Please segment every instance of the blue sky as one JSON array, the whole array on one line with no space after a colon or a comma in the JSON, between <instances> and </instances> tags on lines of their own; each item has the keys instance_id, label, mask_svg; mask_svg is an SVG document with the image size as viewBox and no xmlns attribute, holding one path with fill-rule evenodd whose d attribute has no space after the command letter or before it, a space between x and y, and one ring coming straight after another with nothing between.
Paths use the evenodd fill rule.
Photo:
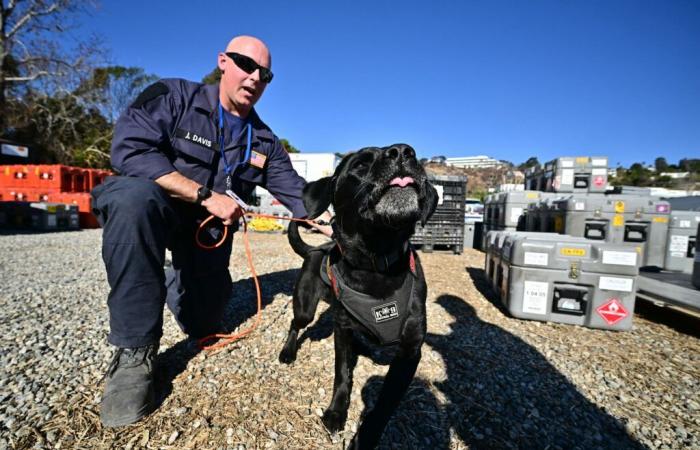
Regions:
<instances>
[{"instance_id":1,"label":"blue sky","mask_svg":"<svg viewBox=\"0 0 700 450\"><path fill-rule=\"evenodd\" d=\"M160 76L199 80L215 66L216 55L235 34L252 34L264 40L272 51L275 77L256 109L278 136L286 138L299 149L310 152L343 152L367 146L405 142L414 146L420 156L462 156L482 154L519 163L534 155L544 161L560 155L609 155L612 164L647 161L663 155L672 163L683 157L700 157L700 0L465 1L284 1L212 2L104 0L100 8L84 22L83 31L101 33L116 64L141 67Z\"/></svg>"}]
</instances>

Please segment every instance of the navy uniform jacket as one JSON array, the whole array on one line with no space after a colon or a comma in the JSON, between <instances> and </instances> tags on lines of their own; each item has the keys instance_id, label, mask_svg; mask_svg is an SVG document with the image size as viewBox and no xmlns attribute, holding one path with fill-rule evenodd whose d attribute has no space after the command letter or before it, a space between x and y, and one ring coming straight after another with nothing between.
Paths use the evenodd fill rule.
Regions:
<instances>
[{"instance_id":1,"label":"navy uniform jacket","mask_svg":"<svg viewBox=\"0 0 700 450\"><path fill-rule=\"evenodd\" d=\"M154 180L175 170L198 184L205 185L220 193L226 190L225 177L218 144L218 108L219 90L218 85L206 85L181 79L163 79L147 88L121 116L116 123L111 151L111 160L113 168L122 175L148 178ZM305 181L294 171L289 157L280 142L267 125L263 123L253 108L247 118L252 126L251 155L256 152L255 162L260 168L247 161L237 167L233 175L233 190L247 201L256 185L264 187L298 218L307 216L301 197ZM247 127L244 127L240 135L233 139L225 129L224 153L229 164L233 165L244 158L247 140Z\"/></svg>"}]
</instances>

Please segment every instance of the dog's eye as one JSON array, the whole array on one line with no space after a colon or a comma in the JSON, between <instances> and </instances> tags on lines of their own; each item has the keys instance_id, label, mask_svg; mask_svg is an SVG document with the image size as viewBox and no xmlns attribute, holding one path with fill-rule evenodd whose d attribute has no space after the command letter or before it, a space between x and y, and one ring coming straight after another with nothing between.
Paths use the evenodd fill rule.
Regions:
<instances>
[{"instance_id":1,"label":"dog's eye","mask_svg":"<svg viewBox=\"0 0 700 450\"><path fill-rule=\"evenodd\" d=\"M358 171L362 172L367 170L369 168L369 164L367 161L359 160L353 164L353 165L352 169Z\"/></svg>"}]
</instances>

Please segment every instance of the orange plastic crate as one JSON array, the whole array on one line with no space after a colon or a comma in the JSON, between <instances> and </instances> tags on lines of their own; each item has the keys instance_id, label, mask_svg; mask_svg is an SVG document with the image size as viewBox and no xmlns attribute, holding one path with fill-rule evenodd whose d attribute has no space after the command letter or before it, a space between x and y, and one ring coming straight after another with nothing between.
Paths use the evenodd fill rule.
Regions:
<instances>
[{"instance_id":1,"label":"orange plastic crate","mask_svg":"<svg viewBox=\"0 0 700 450\"><path fill-rule=\"evenodd\" d=\"M49 190L55 192L71 192L74 190L73 181L73 173L75 168L63 165L36 165L32 167L30 183L35 187Z\"/></svg>"},{"instance_id":2,"label":"orange plastic crate","mask_svg":"<svg viewBox=\"0 0 700 450\"><path fill-rule=\"evenodd\" d=\"M0 188L13 188L18 187L27 188L32 187L30 180L31 176L30 171L31 166L25 165L4 165L0 167Z\"/></svg>"},{"instance_id":3,"label":"orange plastic crate","mask_svg":"<svg viewBox=\"0 0 700 450\"><path fill-rule=\"evenodd\" d=\"M87 169L88 173L88 191L90 191L100 184L104 181L106 177L111 175L111 171L96 169Z\"/></svg>"},{"instance_id":4,"label":"orange plastic crate","mask_svg":"<svg viewBox=\"0 0 700 450\"><path fill-rule=\"evenodd\" d=\"M51 193L41 189L18 187L0 187L0 199L3 201L13 201L36 202L45 202L49 200Z\"/></svg>"}]
</instances>

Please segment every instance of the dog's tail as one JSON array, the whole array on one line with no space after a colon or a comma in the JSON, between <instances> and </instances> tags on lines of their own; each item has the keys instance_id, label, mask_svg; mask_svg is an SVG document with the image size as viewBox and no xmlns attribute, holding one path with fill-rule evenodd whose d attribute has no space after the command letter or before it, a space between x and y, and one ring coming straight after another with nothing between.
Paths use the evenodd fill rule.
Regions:
<instances>
[{"instance_id":1,"label":"dog's tail","mask_svg":"<svg viewBox=\"0 0 700 450\"><path fill-rule=\"evenodd\" d=\"M306 257L307 255L314 247L311 246L305 243L302 239L299 232L299 227L298 223L293 221L289 224L288 231L288 240L292 248L298 255L302 257Z\"/></svg>"}]
</instances>

